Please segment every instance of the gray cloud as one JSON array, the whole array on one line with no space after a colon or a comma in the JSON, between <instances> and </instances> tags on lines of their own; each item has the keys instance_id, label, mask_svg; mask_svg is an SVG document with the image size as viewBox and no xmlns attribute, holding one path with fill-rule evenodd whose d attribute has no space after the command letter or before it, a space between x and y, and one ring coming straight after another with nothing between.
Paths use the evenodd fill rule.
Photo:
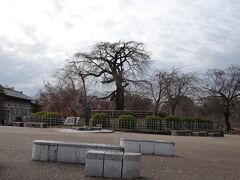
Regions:
<instances>
[{"instance_id":1,"label":"gray cloud","mask_svg":"<svg viewBox=\"0 0 240 180\"><path fill-rule=\"evenodd\" d=\"M108 0L99 2L95 1L83 2L85 1L65 1L51 0L50 5L46 3L44 10L40 11L36 10L37 15L31 19L25 16L21 16L23 12L16 12L16 20L12 21L15 25L16 31L14 34L1 33L2 29L0 29L0 68L1 74L0 79L0 83L9 84L32 94L36 93L36 89L40 87L43 79L48 77L72 54L81 50L85 51L95 42L103 40L107 41L130 40L145 42L147 50L151 51L151 56L154 62L153 67L165 68L180 67L187 71L201 71L210 68L223 68L231 64L239 64L240 54L239 50L240 44L240 0L234 0L230 1L222 0L194 0L190 1L186 0L163 0L159 1L153 0L146 1L142 0L135 1L131 0ZM35 17L40 18L35 23Z\"/></svg>"}]
</instances>

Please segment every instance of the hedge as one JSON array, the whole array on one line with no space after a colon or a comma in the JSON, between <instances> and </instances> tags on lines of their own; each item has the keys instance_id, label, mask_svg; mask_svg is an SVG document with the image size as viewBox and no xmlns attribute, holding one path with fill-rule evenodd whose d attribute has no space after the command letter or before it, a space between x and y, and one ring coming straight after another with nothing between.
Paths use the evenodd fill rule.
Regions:
<instances>
[{"instance_id":1,"label":"hedge","mask_svg":"<svg viewBox=\"0 0 240 180\"><path fill-rule=\"evenodd\" d=\"M92 126L95 126L99 124L102 125L103 128L109 128L110 126L110 120L107 114L105 113L96 113L92 116L91 121Z\"/></svg>"},{"instance_id":2,"label":"hedge","mask_svg":"<svg viewBox=\"0 0 240 180\"><path fill-rule=\"evenodd\" d=\"M122 129L135 129L136 125L136 120L135 116L131 115L122 115L118 117L119 123L119 128Z\"/></svg>"},{"instance_id":3,"label":"hedge","mask_svg":"<svg viewBox=\"0 0 240 180\"><path fill-rule=\"evenodd\" d=\"M42 112L31 113L31 117L36 118L61 118L61 115L59 113L55 112L40 111Z\"/></svg>"},{"instance_id":4,"label":"hedge","mask_svg":"<svg viewBox=\"0 0 240 180\"><path fill-rule=\"evenodd\" d=\"M154 115L150 115L152 116L147 116L143 119L146 121L146 125L147 129L152 130L158 130L159 123L161 123L162 118L158 116Z\"/></svg>"}]
</instances>

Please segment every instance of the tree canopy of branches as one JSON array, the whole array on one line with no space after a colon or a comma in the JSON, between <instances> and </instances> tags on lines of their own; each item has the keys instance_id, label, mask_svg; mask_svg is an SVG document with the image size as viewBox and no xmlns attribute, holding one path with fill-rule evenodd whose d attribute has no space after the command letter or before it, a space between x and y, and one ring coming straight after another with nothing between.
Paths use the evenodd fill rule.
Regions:
<instances>
[{"instance_id":1,"label":"tree canopy of branches","mask_svg":"<svg viewBox=\"0 0 240 180\"><path fill-rule=\"evenodd\" d=\"M75 116L79 115L83 110L84 90L81 82L79 82L75 75L73 73L70 65L68 65L63 68L58 70L56 74L55 75L56 80L55 83L45 83L44 88L45 89L40 92L39 103L42 105L44 110L58 112L64 115L69 115L68 113Z\"/></svg>"},{"instance_id":2,"label":"tree canopy of branches","mask_svg":"<svg viewBox=\"0 0 240 180\"><path fill-rule=\"evenodd\" d=\"M239 65L233 66L233 65L224 70L216 69L209 70L207 74L207 78L205 80L204 85L204 89L208 91L209 95L213 97L220 98L222 102L223 108L223 114L225 122L226 130L227 131L231 131L231 126L229 118L231 114L231 110L233 107L237 99L240 95L240 67Z\"/></svg>"},{"instance_id":3,"label":"tree canopy of branches","mask_svg":"<svg viewBox=\"0 0 240 180\"><path fill-rule=\"evenodd\" d=\"M197 79L194 73L187 73L179 72L179 71L175 69L174 68L170 74L168 82L167 91L166 90L168 102L170 106L171 110L171 114L174 115L176 107L178 106L183 96L188 96L193 95L193 93L196 89L196 85Z\"/></svg>"},{"instance_id":4,"label":"tree canopy of branches","mask_svg":"<svg viewBox=\"0 0 240 180\"><path fill-rule=\"evenodd\" d=\"M168 89L167 89L169 85L170 81L170 73L164 70L156 70L151 76L149 80L145 81L146 87L145 85L146 90L150 95L154 102L154 114L157 115L161 104L165 102L163 101L166 101L166 93Z\"/></svg>"},{"instance_id":5,"label":"tree canopy of branches","mask_svg":"<svg viewBox=\"0 0 240 180\"><path fill-rule=\"evenodd\" d=\"M142 110L146 111L148 110L152 110L153 103L152 105L152 99L149 98L136 93L126 92L125 95L125 109L130 110Z\"/></svg>"},{"instance_id":6,"label":"tree canopy of branches","mask_svg":"<svg viewBox=\"0 0 240 180\"><path fill-rule=\"evenodd\" d=\"M110 85L114 88L111 92L103 97L101 98L109 98L115 101L116 109L119 110L124 110L124 92L126 87L131 83L138 83L138 77L147 69L149 62L149 54L145 51L144 44L133 41L123 42L119 42L112 43L108 42L102 42L95 44L89 53L76 53L75 55L78 59L75 63L79 64L85 67L85 75L88 76L101 77L101 83Z\"/></svg>"}]
</instances>

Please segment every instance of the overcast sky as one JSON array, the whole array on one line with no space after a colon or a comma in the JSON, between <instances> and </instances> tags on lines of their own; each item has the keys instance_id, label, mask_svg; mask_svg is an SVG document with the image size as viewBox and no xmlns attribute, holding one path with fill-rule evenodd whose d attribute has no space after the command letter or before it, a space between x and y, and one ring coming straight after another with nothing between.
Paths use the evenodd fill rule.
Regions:
<instances>
[{"instance_id":1,"label":"overcast sky","mask_svg":"<svg viewBox=\"0 0 240 180\"><path fill-rule=\"evenodd\" d=\"M107 41L132 40L145 43L146 47L155 63L156 67L162 68L173 67L181 67L185 71L198 71L213 68L222 68L226 67L230 64L240 64L240 0L122 0L41 0L37 1L33 0L0 0L0 84L12 86L28 95L34 95L43 84L43 80L48 80L55 70L63 65L67 58L71 56L75 52L88 50L90 46L99 41Z\"/></svg>"}]
</instances>

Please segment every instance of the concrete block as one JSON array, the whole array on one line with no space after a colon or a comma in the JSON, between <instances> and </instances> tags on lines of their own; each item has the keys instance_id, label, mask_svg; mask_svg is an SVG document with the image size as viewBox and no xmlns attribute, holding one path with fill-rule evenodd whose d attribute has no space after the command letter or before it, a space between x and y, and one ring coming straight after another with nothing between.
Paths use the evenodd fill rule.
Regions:
<instances>
[{"instance_id":1,"label":"concrete block","mask_svg":"<svg viewBox=\"0 0 240 180\"><path fill-rule=\"evenodd\" d=\"M48 145L43 145L33 144L32 155L32 160L47 161L48 161Z\"/></svg>"},{"instance_id":2,"label":"concrete block","mask_svg":"<svg viewBox=\"0 0 240 180\"><path fill-rule=\"evenodd\" d=\"M219 132L212 132L207 134L209 135L207 136L214 137L223 137L225 135Z\"/></svg>"},{"instance_id":3,"label":"concrete block","mask_svg":"<svg viewBox=\"0 0 240 180\"><path fill-rule=\"evenodd\" d=\"M123 159L122 174L122 178L130 178L128 179L135 178L139 178L140 176L140 168L141 154L139 153L124 153L123 155Z\"/></svg>"},{"instance_id":4,"label":"concrete block","mask_svg":"<svg viewBox=\"0 0 240 180\"><path fill-rule=\"evenodd\" d=\"M121 152L106 152L104 158L104 171L103 175L104 177L117 178L121 178L122 167L122 163L123 153Z\"/></svg>"},{"instance_id":5,"label":"concrete block","mask_svg":"<svg viewBox=\"0 0 240 180\"><path fill-rule=\"evenodd\" d=\"M139 153L141 152L141 140L136 140L121 138L120 141L120 145L124 147L124 151L126 152L130 152Z\"/></svg>"},{"instance_id":6,"label":"concrete block","mask_svg":"<svg viewBox=\"0 0 240 180\"><path fill-rule=\"evenodd\" d=\"M57 161L58 147L57 145L48 145L48 161L53 161L53 162Z\"/></svg>"},{"instance_id":7,"label":"concrete block","mask_svg":"<svg viewBox=\"0 0 240 180\"><path fill-rule=\"evenodd\" d=\"M106 151L111 151L120 152L124 152L124 147L115 145L107 144L99 144L96 146L97 150Z\"/></svg>"},{"instance_id":8,"label":"concrete block","mask_svg":"<svg viewBox=\"0 0 240 180\"><path fill-rule=\"evenodd\" d=\"M192 133L194 137L195 136L208 136L208 135L207 131L202 131L198 132L194 132Z\"/></svg>"},{"instance_id":9,"label":"concrete block","mask_svg":"<svg viewBox=\"0 0 240 180\"><path fill-rule=\"evenodd\" d=\"M155 155L170 156L174 156L175 154L175 143L173 142L156 141L155 141L154 148L154 153Z\"/></svg>"},{"instance_id":10,"label":"concrete block","mask_svg":"<svg viewBox=\"0 0 240 180\"><path fill-rule=\"evenodd\" d=\"M86 148L82 147L78 147L77 150L77 162L83 164L85 164L86 159L86 155L89 150L96 150L96 149L95 145L94 147L88 147Z\"/></svg>"},{"instance_id":11,"label":"concrete block","mask_svg":"<svg viewBox=\"0 0 240 180\"><path fill-rule=\"evenodd\" d=\"M141 143L141 151L139 151L143 154L153 155L154 153L154 141L144 140L142 140Z\"/></svg>"},{"instance_id":12,"label":"concrete block","mask_svg":"<svg viewBox=\"0 0 240 180\"><path fill-rule=\"evenodd\" d=\"M99 151L93 150L89 150L88 152L87 150L86 156L85 173L86 176L94 176L101 177L103 176L103 172L104 166L103 168L104 162L104 157L105 151Z\"/></svg>"},{"instance_id":13,"label":"concrete block","mask_svg":"<svg viewBox=\"0 0 240 180\"><path fill-rule=\"evenodd\" d=\"M190 130L172 130L171 133L171 135L176 136L192 136L192 131Z\"/></svg>"},{"instance_id":14,"label":"concrete block","mask_svg":"<svg viewBox=\"0 0 240 180\"><path fill-rule=\"evenodd\" d=\"M60 162L66 162L77 163L77 147L75 146L67 146L60 144L58 147L57 161Z\"/></svg>"}]
</instances>

